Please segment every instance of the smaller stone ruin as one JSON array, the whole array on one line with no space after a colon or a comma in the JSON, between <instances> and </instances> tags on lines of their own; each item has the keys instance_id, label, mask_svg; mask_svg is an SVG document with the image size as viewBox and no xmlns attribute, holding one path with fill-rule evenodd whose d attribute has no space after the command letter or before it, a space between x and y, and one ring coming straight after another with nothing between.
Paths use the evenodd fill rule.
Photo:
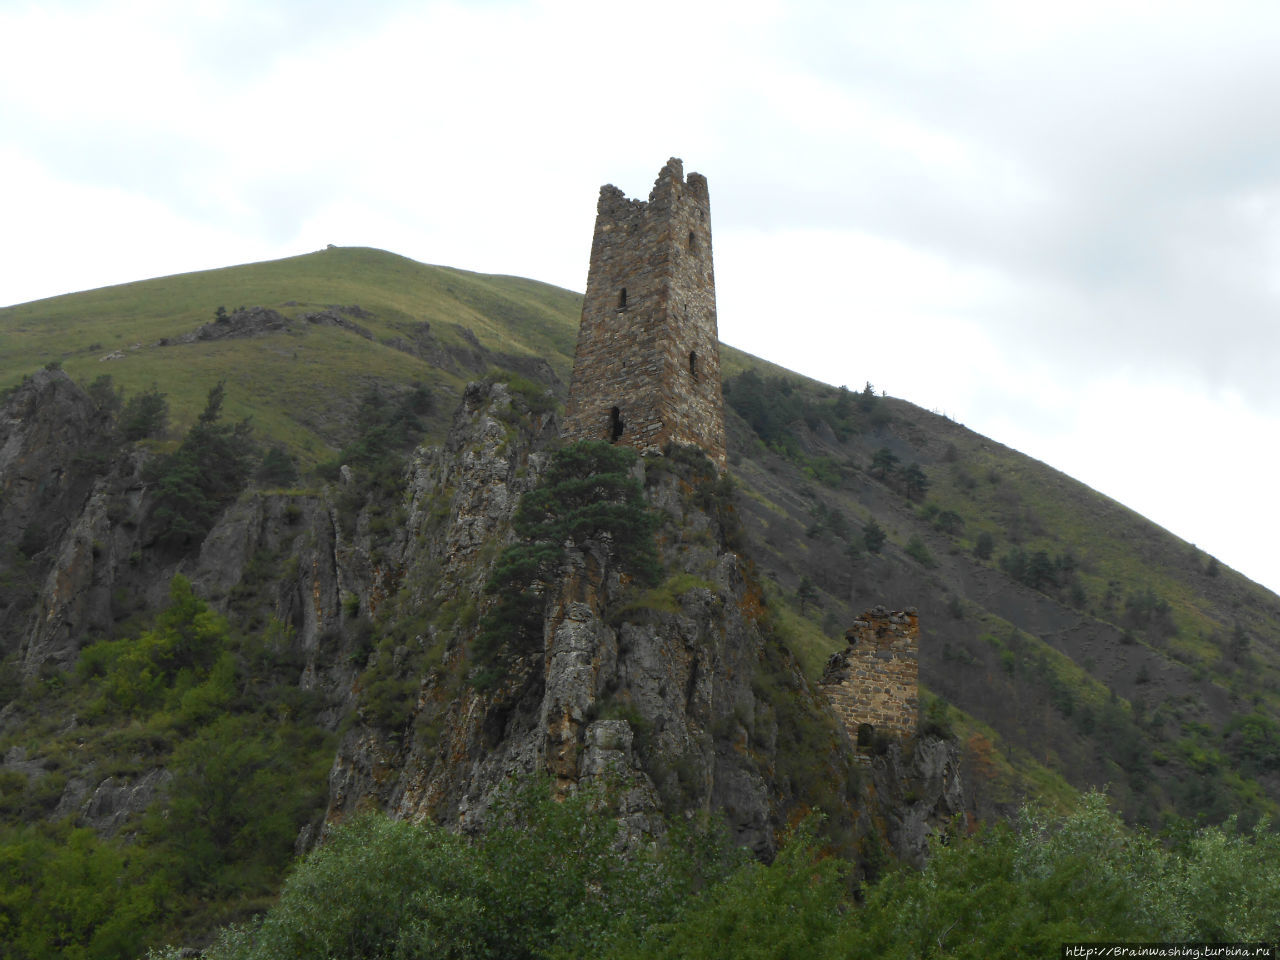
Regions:
<instances>
[{"instance_id":1,"label":"smaller stone ruin","mask_svg":"<svg viewBox=\"0 0 1280 960\"><path fill-rule=\"evenodd\" d=\"M916 610L890 611L882 606L877 606L861 615L846 632L847 647L828 658L820 683L854 743L859 742L859 728L869 724L872 732L897 739L906 739L915 736L918 723L918 654L919 632Z\"/></svg>"}]
</instances>

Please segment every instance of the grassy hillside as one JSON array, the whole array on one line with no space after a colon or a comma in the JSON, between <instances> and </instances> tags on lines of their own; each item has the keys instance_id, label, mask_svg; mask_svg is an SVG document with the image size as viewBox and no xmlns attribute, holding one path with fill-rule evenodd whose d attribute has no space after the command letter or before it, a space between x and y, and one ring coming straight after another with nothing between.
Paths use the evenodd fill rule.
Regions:
<instances>
[{"instance_id":1,"label":"grassy hillside","mask_svg":"<svg viewBox=\"0 0 1280 960\"><path fill-rule=\"evenodd\" d=\"M430 266L375 249L332 248L293 258L124 284L0 309L0 391L15 384L30 370L55 362L84 385L106 373L130 395L156 384L169 398L177 428L190 423L202 407L209 387L221 379L228 382L227 415L252 418L260 433L287 444L305 462L319 460L349 438L343 429L360 395L374 382L391 385L420 382L443 394L454 395L481 370L442 366L392 346L397 339L413 341L427 324L435 346L483 356L463 335L468 330L482 347L499 354L545 358L561 381L568 381L581 297L568 291L532 281ZM347 328L301 324L288 334L161 346L212 321L219 305L230 311L241 305L269 307L294 320L333 305L360 307L358 324L373 335L370 340ZM447 421L452 404L443 403L436 426Z\"/></svg>"},{"instance_id":2,"label":"grassy hillside","mask_svg":"<svg viewBox=\"0 0 1280 960\"><path fill-rule=\"evenodd\" d=\"M1144 820L1276 811L1280 788L1280 599L1118 504L1034 460L901 400L837 391L726 347L722 359L729 413L731 464L754 555L793 647L815 675L852 617L876 603L919 607L922 617L921 680L952 707L951 723L966 745L972 774L985 784L993 802L1108 783L1129 813ZM131 396L154 385L170 399L174 423L170 443L197 416L213 383L227 381L226 416L252 419L258 439L286 445L308 469L355 439L357 410L372 386L395 392L420 383L433 395L427 435L441 436L464 384L497 367L540 379L562 399L571 368L581 295L536 282L424 265L380 250L331 248L301 257L139 282L0 309L0 391L40 366L57 362L84 386L106 373ZM247 337L173 342L241 305L271 308L290 321L289 329ZM346 307L349 326L309 322L307 315ZM819 596L801 609L795 593L807 579Z\"/></svg>"},{"instance_id":3,"label":"grassy hillside","mask_svg":"<svg viewBox=\"0 0 1280 960\"><path fill-rule=\"evenodd\" d=\"M730 378L726 383L733 433L731 464L747 491L742 506L767 573L793 598L806 578L818 590L807 619L832 640L849 618L874 603L919 607L922 622L921 677L939 695L991 729L971 739L973 756L995 751L1021 770L1021 787L988 765L994 800L1047 783L1037 767L1059 773L1076 787L1108 785L1128 814L1155 825L1177 817L1219 819L1236 812L1248 820L1276 810L1280 778L1280 599L1129 510L1043 464L899 399L853 395L788 378ZM814 663L822 642L797 629Z\"/></svg>"}]
</instances>

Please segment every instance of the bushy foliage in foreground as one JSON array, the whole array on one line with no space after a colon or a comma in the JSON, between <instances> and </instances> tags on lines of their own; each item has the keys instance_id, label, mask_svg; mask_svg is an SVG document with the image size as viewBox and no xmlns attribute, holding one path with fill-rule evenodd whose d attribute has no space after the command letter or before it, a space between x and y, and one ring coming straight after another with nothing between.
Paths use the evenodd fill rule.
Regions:
<instances>
[{"instance_id":1,"label":"bushy foliage in foreground","mask_svg":"<svg viewBox=\"0 0 1280 960\"><path fill-rule=\"evenodd\" d=\"M925 871L898 871L871 889L863 906L833 943L832 956L859 958L1055 956L1062 942L1081 940L1260 941L1280 938L1280 837L1263 823L1249 833L1237 833L1234 823L1202 830L1170 849L1146 833L1128 830L1107 808L1102 795L1090 793L1073 815L1050 820L1025 810L1021 821L937 847Z\"/></svg>"},{"instance_id":2,"label":"bushy foliage in foreground","mask_svg":"<svg viewBox=\"0 0 1280 960\"><path fill-rule=\"evenodd\" d=\"M206 955L211 960L328 960L392 958L474 958L599 957L671 914L700 887L719 884L735 864L725 843L712 833L686 837L666 855L627 856L617 847L617 824L594 808L598 797L584 795L556 803L542 784L510 792L494 812L497 823L485 834L471 840L432 824L415 824L367 815L333 831L329 840L302 863L287 882L277 905L256 924L226 929Z\"/></svg>"},{"instance_id":3,"label":"bushy foliage in foreground","mask_svg":"<svg viewBox=\"0 0 1280 960\"><path fill-rule=\"evenodd\" d=\"M683 960L1038 957L1056 955L1061 943L1076 940L1273 941L1280 936L1280 839L1264 825L1247 834L1220 827L1205 828L1170 848L1147 834L1127 830L1097 793L1085 798L1076 813L1053 819L1026 812L1017 824L995 826L972 837L954 831L938 844L925 870L901 869L862 891L861 905L850 894L847 864L825 854L809 828L803 824L771 865L740 861L730 869L723 845L677 841L663 854L627 858L615 848L616 826L584 797L561 804L525 791L492 832L469 841L436 827L367 817L335 831L331 840L296 869L276 907L254 926L228 929L208 955L213 960L297 958L679 958Z\"/></svg>"}]
</instances>

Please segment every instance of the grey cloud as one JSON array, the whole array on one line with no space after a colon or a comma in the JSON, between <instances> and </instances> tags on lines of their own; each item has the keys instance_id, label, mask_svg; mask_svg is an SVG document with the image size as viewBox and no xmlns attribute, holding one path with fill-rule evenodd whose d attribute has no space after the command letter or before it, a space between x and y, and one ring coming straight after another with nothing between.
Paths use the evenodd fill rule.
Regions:
<instances>
[{"instance_id":1,"label":"grey cloud","mask_svg":"<svg viewBox=\"0 0 1280 960\"><path fill-rule=\"evenodd\" d=\"M911 5L915 18L874 6L845 13L835 6L820 8L814 20L791 23L797 58L841 89L968 147L989 171L958 171L945 160L896 152L871 131L831 118L832 129L802 134L790 155L805 158L803 171L789 169L766 147L717 187L741 205L717 215L728 224L753 218L770 227L852 228L882 235L1007 277L1011 295L985 321L1014 350L1032 351L1085 374L1138 368L1244 392L1252 401L1276 408L1274 372L1280 345L1273 237L1280 236L1280 127L1280 62L1275 58L1280 22L1274 14L1219 30L1135 25L1065 37L1057 49L1021 50L981 36L981 26L958 24L943 6ZM1009 178L1026 178L1020 189L1006 190ZM1261 212L1249 218L1239 211L1253 203ZM910 47L894 45L914 27Z\"/></svg>"}]
</instances>

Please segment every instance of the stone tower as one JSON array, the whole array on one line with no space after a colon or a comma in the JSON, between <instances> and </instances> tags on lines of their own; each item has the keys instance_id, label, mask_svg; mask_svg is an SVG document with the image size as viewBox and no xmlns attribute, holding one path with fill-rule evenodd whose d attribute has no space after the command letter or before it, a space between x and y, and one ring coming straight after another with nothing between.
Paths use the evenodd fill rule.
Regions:
<instances>
[{"instance_id":1,"label":"stone tower","mask_svg":"<svg viewBox=\"0 0 1280 960\"><path fill-rule=\"evenodd\" d=\"M867 724L896 738L905 739L915 735L919 720L918 670L919 622L916 610L893 611L877 606L863 614L846 633L847 649L833 654L828 660L820 683L851 737L856 740L858 726Z\"/></svg>"},{"instance_id":2,"label":"stone tower","mask_svg":"<svg viewBox=\"0 0 1280 960\"><path fill-rule=\"evenodd\" d=\"M669 441L699 446L722 471L725 465L725 438L707 180L695 172L684 178L682 160L671 158L661 171L647 201L630 200L612 184L601 188L574 367L563 426L565 439L604 439L646 451L660 450Z\"/></svg>"}]
</instances>

